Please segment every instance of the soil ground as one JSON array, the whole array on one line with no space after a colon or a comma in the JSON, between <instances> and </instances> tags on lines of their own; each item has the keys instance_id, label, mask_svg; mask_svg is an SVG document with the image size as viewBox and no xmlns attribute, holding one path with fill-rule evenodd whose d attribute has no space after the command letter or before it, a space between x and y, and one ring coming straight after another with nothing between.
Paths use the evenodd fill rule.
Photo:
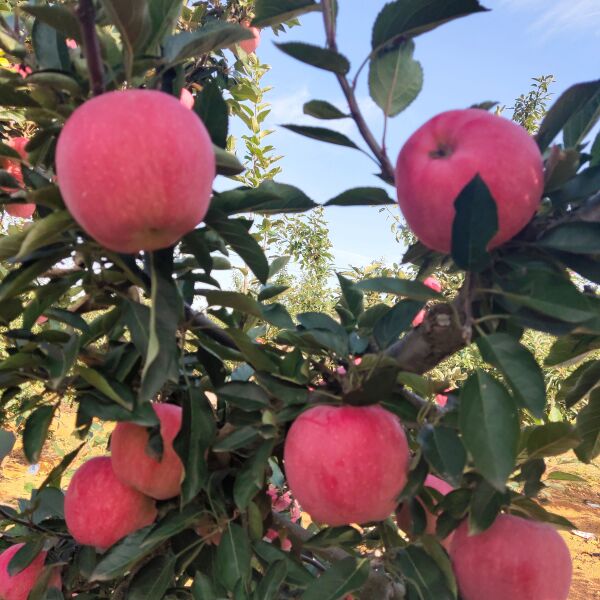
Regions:
<instances>
[{"instance_id":1,"label":"soil ground","mask_svg":"<svg viewBox=\"0 0 600 600\"><path fill-rule=\"evenodd\" d=\"M584 478L586 482L547 481L547 488L542 492L540 499L546 509L568 518L578 528L575 532L561 531L573 558L573 582L569 600L600 600L600 460L590 465L582 465L571 453L548 461L547 475L554 471L568 472ZM18 498L29 497L31 488L38 486L49 472L65 454L79 445L80 440L72 434L74 427L74 413L65 409L54 423L50 438L45 447L38 472L31 472L23 453L19 442L2 464L0 471L0 504L15 505ZM67 481L78 465L93 456L105 454L111 426L95 425L90 440L62 481Z\"/></svg>"}]
</instances>

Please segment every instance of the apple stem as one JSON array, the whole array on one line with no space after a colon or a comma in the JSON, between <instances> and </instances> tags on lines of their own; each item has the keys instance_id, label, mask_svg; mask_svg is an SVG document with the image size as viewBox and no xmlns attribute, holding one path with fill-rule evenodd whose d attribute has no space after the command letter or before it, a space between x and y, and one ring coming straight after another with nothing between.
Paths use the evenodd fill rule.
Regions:
<instances>
[{"instance_id":1,"label":"apple stem","mask_svg":"<svg viewBox=\"0 0 600 600\"><path fill-rule=\"evenodd\" d=\"M100 46L96 30L95 19L95 9L93 4L93 0L80 0L77 11L77 15L80 23L82 34L83 47L87 62L91 85L92 92L94 96L102 94L105 90L104 83L103 66Z\"/></svg>"}]
</instances>

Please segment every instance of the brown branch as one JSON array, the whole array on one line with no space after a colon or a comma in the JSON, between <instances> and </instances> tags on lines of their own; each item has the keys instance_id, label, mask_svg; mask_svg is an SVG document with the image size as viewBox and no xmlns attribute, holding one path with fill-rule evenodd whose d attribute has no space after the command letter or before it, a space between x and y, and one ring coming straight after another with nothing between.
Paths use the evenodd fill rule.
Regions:
<instances>
[{"instance_id":1,"label":"brown branch","mask_svg":"<svg viewBox=\"0 0 600 600\"><path fill-rule=\"evenodd\" d=\"M95 17L95 10L93 0L80 0L77 13L81 28L84 52L86 57L91 84L92 93L96 96L101 94L105 91L104 83L103 66L100 45L96 30Z\"/></svg>"},{"instance_id":2,"label":"brown branch","mask_svg":"<svg viewBox=\"0 0 600 600\"><path fill-rule=\"evenodd\" d=\"M363 116L359 106L352 86L344 74L336 74L337 78L348 104L351 115L357 126L365 142L377 159L382 170L382 174L388 181L393 182L395 178L395 173L391 162L384 148L380 146L367 124ZM332 51L337 52L337 45L335 37L335 24L333 10L333 5L331 0L323 0L323 11L327 40L327 47Z\"/></svg>"}]
</instances>

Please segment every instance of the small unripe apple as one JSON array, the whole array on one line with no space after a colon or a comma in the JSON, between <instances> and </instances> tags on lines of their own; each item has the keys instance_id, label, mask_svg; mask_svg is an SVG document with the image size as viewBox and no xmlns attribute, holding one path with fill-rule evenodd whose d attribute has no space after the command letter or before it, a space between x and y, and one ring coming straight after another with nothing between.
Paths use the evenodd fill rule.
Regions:
<instances>
[{"instance_id":1,"label":"small unripe apple","mask_svg":"<svg viewBox=\"0 0 600 600\"><path fill-rule=\"evenodd\" d=\"M203 219L209 207L216 170L214 153L210 136L200 118L181 104L177 98L159 91L137 89L107 93L89 100L75 110L68 120L58 140L56 152L57 179L65 204L79 225L93 238L108 249L123 253L135 253L141 250L150 251L173 245Z\"/></svg>"},{"instance_id":2,"label":"small unripe apple","mask_svg":"<svg viewBox=\"0 0 600 600\"><path fill-rule=\"evenodd\" d=\"M497 205L498 217L498 230L487 247L492 249L514 237L531 219L539 206L544 185L542 156L536 143L524 128L509 120L480 109L451 110L434 117L415 132L400 151L396 167L396 183L399 205L410 228L425 246L443 253L450 253L456 198L469 182L478 174L486 184Z\"/></svg>"},{"instance_id":3,"label":"small unripe apple","mask_svg":"<svg viewBox=\"0 0 600 600\"><path fill-rule=\"evenodd\" d=\"M285 470L290 490L301 506L314 520L334 526L383 520L393 512L397 504L397 498L406 483L409 465L409 449L402 425L396 416L378 405L364 407L344 406L316 406L303 413L294 421L285 440L284 457Z\"/></svg>"},{"instance_id":4,"label":"small unripe apple","mask_svg":"<svg viewBox=\"0 0 600 600\"><path fill-rule=\"evenodd\" d=\"M480 534L469 536L467 523L463 522L455 532L450 548L450 555L461 596L465 600L567 600L572 576L572 565L568 547L553 526L506 514L498 516L490 528Z\"/></svg>"},{"instance_id":5,"label":"small unripe apple","mask_svg":"<svg viewBox=\"0 0 600 600\"><path fill-rule=\"evenodd\" d=\"M160 462L147 451L149 437L148 428L133 423L125 422L118 423L112 434L111 443L111 458L114 471L121 482L152 498L163 500L179 495L184 473L184 467L173 447L173 441L181 429L182 419L182 408L176 405L160 403L152 406L160 422L161 437L163 442L163 454Z\"/></svg>"},{"instance_id":6,"label":"small unripe apple","mask_svg":"<svg viewBox=\"0 0 600 600\"><path fill-rule=\"evenodd\" d=\"M42 574L47 553L44 551L40 552L28 566L20 572L10 577L8 570L8 565L17 552L25 545L23 544L16 544L11 546L0 554L0 599L5 600L27 600L30 593ZM55 588L60 589L62 584L59 570L55 569L49 581L48 588Z\"/></svg>"},{"instance_id":7,"label":"small unripe apple","mask_svg":"<svg viewBox=\"0 0 600 600\"><path fill-rule=\"evenodd\" d=\"M252 33L254 37L250 39L240 41L239 45L246 54L250 54L255 52L258 47L260 43L260 29L250 26L250 20L246 20L242 22L242 26L246 28Z\"/></svg>"},{"instance_id":8,"label":"small unripe apple","mask_svg":"<svg viewBox=\"0 0 600 600\"><path fill-rule=\"evenodd\" d=\"M123 483L116 477L109 457L97 457L89 460L76 471L67 489L64 506L65 519L69 532L78 543L95 547L100 551L104 551L121 539L133 532L153 523L157 515L155 501Z\"/></svg>"},{"instance_id":9,"label":"small unripe apple","mask_svg":"<svg viewBox=\"0 0 600 600\"><path fill-rule=\"evenodd\" d=\"M397 521L399 528L408 533L411 529L412 519L409 505L404 503L396 513ZM433 488L444 496L453 490L452 486L438 477L430 474L426 478L424 483L425 487ZM425 533L434 536L436 532L437 516L433 514L424 506L426 517L426 526ZM452 534L443 541L444 545L449 544Z\"/></svg>"},{"instance_id":10,"label":"small unripe apple","mask_svg":"<svg viewBox=\"0 0 600 600\"><path fill-rule=\"evenodd\" d=\"M5 204L5 209L8 214L14 217L26 219L31 218L36 209L36 205L32 203L21 204L21 203ZM18 161L4 158L1 163L3 169L17 181L20 188L24 188L24 183L21 165ZM7 145L17 151L21 158L27 161L27 153L25 148L29 140L24 137L16 137L8 140ZM11 193L18 190L6 188L1 188L6 192Z\"/></svg>"}]
</instances>

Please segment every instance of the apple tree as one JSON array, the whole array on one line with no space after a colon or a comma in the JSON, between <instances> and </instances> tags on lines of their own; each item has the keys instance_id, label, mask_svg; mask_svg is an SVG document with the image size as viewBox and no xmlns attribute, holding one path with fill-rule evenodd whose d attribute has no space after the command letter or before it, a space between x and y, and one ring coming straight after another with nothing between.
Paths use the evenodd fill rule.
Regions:
<instances>
[{"instance_id":1,"label":"apple tree","mask_svg":"<svg viewBox=\"0 0 600 600\"><path fill-rule=\"evenodd\" d=\"M535 500L547 477L545 458L572 451L585 463L600 453L600 136L592 140L599 114L600 80L569 87L550 107L534 137L482 104L440 115L418 129L402 149L395 169L385 141L377 141L355 95L356 80L363 74L386 122L418 98L424 70L413 54L421 36L452 19L493 19L478 0L396 0L385 5L369 30L373 48L362 66L351 66L337 42L336 0L269 0L189 3L178 0L90 0L24 3L0 2L0 43L7 66L0 71L1 199L6 212L0 241L1 419L8 427L18 418L25 457L36 464L61 405L74 407L81 444L59 461L31 497L1 508L0 599L12 600L120 598L181 599L276 599L566 600L571 578L571 558L556 529L574 526ZM213 177L244 177L244 167L227 148L228 120L246 113L239 106L245 56L253 51L262 27L281 32L306 12L320 12L324 25L323 46L282 38L278 45L302 78L310 67L331 72L348 104L344 112L323 98L309 101L303 110L317 120L353 119L359 132L353 139L326 126L285 125L297 134L366 153L376 164L381 186L348 189L320 205L297 187L269 178L211 194ZM395 206L397 197L416 239L403 258L416 272L414 280L394 271L359 279L340 275L335 315L314 310L291 315L280 299L287 287L278 276L286 260L267 256L252 219L354 206ZM544 365L577 365L557 393L577 417L571 422L550 422L543 369L521 340L528 329L553 336ZM69 481L66 477L98 420L116 424L106 454L83 463ZM440 363L469 347L481 356L466 380L453 387L434 376ZM230 256L241 259L256 282L240 291L224 290L216 273L231 267ZM456 283L456 291L442 295L426 278L440 268ZM10 434L2 434L2 450L11 448ZM442 391L448 397L443 407L433 400Z\"/></svg>"}]
</instances>

